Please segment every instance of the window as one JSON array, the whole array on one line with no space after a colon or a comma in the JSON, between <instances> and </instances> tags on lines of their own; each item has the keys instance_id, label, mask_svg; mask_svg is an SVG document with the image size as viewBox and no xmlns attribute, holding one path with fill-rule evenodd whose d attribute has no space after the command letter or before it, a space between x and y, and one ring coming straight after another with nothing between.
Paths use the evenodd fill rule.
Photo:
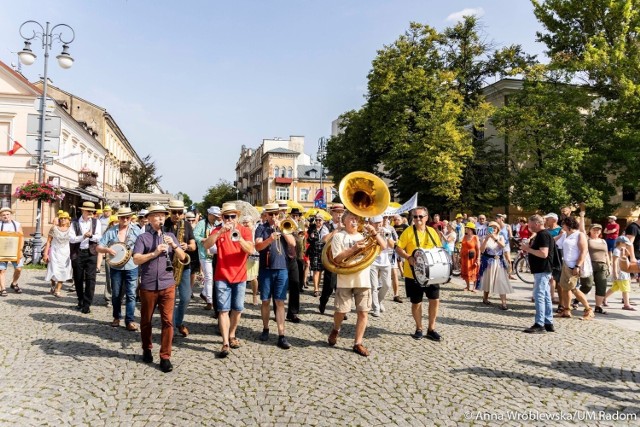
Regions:
<instances>
[{"instance_id":1,"label":"window","mask_svg":"<svg viewBox=\"0 0 640 427\"><path fill-rule=\"evenodd\" d=\"M636 201L636 189L633 187L623 186L622 193L622 200L624 201L628 201L632 202Z\"/></svg>"},{"instance_id":2,"label":"window","mask_svg":"<svg viewBox=\"0 0 640 427\"><path fill-rule=\"evenodd\" d=\"M11 205L12 188L11 184L0 184L0 207L10 207Z\"/></svg>"},{"instance_id":3,"label":"window","mask_svg":"<svg viewBox=\"0 0 640 427\"><path fill-rule=\"evenodd\" d=\"M279 177L279 170L280 170L278 166L277 165L274 169L274 177Z\"/></svg>"},{"instance_id":4,"label":"window","mask_svg":"<svg viewBox=\"0 0 640 427\"><path fill-rule=\"evenodd\" d=\"M293 172L292 166L291 168L290 166L287 170L287 178L292 178Z\"/></svg>"},{"instance_id":5,"label":"window","mask_svg":"<svg viewBox=\"0 0 640 427\"><path fill-rule=\"evenodd\" d=\"M289 186L276 186L276 200L289 200Z\"/></svg>"},{"instance_id":6,"label":"window","mask_svg":"<svg viewBox=\"0 0 640 427\"><path fill-rule=\"evenodd\" d=\"M300 201L308 201L309 199L309 189L300 189Z\"/></svg>"},{"instance_id":7,"label":"window","mask_svg":"<svg viewBox=\"0 0 640 427\"><path fill-rule=\"evenodd\" d=\"M315 169L311 169L313 170L308 171L308 174L310 178L317 178L317 171Z\"/></svg>"}]
</instances>

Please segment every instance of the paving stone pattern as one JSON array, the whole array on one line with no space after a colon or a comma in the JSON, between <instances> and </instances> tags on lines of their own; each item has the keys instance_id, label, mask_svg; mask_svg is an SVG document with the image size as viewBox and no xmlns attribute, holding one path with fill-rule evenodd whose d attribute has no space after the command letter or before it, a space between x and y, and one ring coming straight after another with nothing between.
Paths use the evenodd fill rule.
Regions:
<instances>
[{"instance_id":1,"label":"paving stone pattern","mask_svg":"<svg viewBox=\"0 0 640 427\"><path fill-rule=\"evenodd\" d=\"M332 326L333 300L324 316L317 312L317 301L307 290L302 297L302 324L286 323L291 350L276 348L276 325L272 321L270 341L262 343L257 338L262 328L258 307L247 303L238 333L243 345L224 360L214 358L222 343L210 314L196 296L189 306L185 321L192 334L187 338L177 337L173 350L174 371L166 375L158 369L159 317L154 317L154 365L141 362L140 334L109 326L112 311L103 304L104 273L98 276L95 305L87 316L75 310L75 294L65 292L61 300L49 295L43 271L25 271L21 282L24 293L0 299L0 393L2 425L257 425L375 425L429 426L434 425L585 425L575 417L597 417L589 425L639 425L640 412L640 332L617 325L611 319L621 316L619 308L612 307L610 316L586 323L575 318L557 322L556 334L526 335L520 331L533 323L533 304L527 300L527 287L521 286L519 295L510 299L510 311L480 305L480 295L460 291L462 287L457 279L444 287L437 328L444 338L443 343L411 339L414 328L409 303L384 302L386 312L379 318L370 318L364 341L372 355L366 359L352 352L355 312L345 322L335 349L325 343ZM544 416L559 417L555 422L545 421ZM637 316L626 321L637 324Z\"/></svg>"}]
</instances>

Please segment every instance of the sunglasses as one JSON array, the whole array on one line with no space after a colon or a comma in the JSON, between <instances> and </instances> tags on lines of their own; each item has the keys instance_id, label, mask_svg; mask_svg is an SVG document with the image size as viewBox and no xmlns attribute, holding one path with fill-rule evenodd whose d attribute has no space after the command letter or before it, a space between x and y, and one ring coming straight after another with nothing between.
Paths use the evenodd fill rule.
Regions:
<instances>
[{"instance_id":1,"label":"sunglasses","mask_svg":"<svg viewBox=\"0 0 640 427\"><path fill-rule=\"evenodd\" d=\"M234 214L230 215L223 215L223 218L226 219L234 219L238 216Z\"/></svg>"},{"instance_id":2,"label":"sunglasses","mask_svg":"<svg viewBox=\"0 0 640 427\"><path fill-rule=\"evenodd\" d=\"M414 215L413 218L416 219L422 219L426 217L426 215Z\"/></svg>"},{"instance_id":3,"label":"sunglasses","mask_svg":"<svg viewBox=\"0 0 640 427\"><path fill-rule=\"evenodd\" d=\"M171 211L172 216L173 215L177 215L182 214L182 211Z\"/></svg>"},{"instance_id":4,"label":"sunglasses","mask_svg":"<svg viewBox=\"0 0 640 427\"><path fill-rule=\"evenodd\" d=\"M321 219L316 219L315 222L323 222L323 220Z\"/></svg>"},{"instance_id":5,"label":"sunglasses","mask_svg":"<svg viewBox=\"0 0 640 427\"><path fill-rule=\"evenodd\" d=\"M188 219L189 222L194 222L197 220L193 219Z\"/></svg>"},{"instance_id":6,"label":"sunglasses","mask_svg":"<svg viewBox=\"0 0 640 427\"><path fill-rule=\"evenodd\" d=\"M270 216L274 216L278 214L273 212L268 212L270 213L266 213Z\"/></svg>"}]
</instances>

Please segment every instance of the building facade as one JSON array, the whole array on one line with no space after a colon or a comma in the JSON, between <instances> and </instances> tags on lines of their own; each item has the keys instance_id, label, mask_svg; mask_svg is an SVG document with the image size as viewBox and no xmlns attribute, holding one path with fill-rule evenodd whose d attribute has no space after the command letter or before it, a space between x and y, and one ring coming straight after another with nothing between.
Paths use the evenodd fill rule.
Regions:
<instances>
[{"instance_id":1,"label":"building facade","mask_svg":"<svg viewBox=\"0 0 640 427\"><path fill-rule=\"evenodd\" d=\"M276 138L263 140L261 145L256 149L249 148L242 146L239 159L236 164L236 186L245 201L257 206L278 200L291 200L299 203L307 209L313 207L316 195L321 188L325 191L325 200L331 200L333 184L331 176L327 176L325 168L321 183L321 166L317 162L313 162L310 156L304 153L304 136L290 136L289 139Z\"/></svg>"}]
</instances>

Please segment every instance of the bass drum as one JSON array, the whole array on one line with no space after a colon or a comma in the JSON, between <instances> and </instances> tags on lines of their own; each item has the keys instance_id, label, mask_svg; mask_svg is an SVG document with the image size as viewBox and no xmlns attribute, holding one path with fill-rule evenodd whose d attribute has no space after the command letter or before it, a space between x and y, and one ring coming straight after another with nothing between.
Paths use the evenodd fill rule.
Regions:
<instances>
[{"instance_id":1,"label":"bass drum","mask_svg":"<svg viewBox=\"0 0 640 427\"><path fill-rule=\"evenodd\" d=\"M107 262L109 266L117 268L124 266L128 262L132 255L130 250L125 243L117 242L110 245L109 248L113 249L116 253L114 256L108 255Z\"/></svg>"},{"instance_id":2,"label":"bass drum","mask_svg":"<svg viewBox=\"0 0 640 427\"><path fill-rule=\"evenodd\" d=\"M412 268L413 275L417 283L422 286L447 283L450 279L452 274L452 261L450 256L446 250L438 247L438 248L425 249L419 248L414 251L412 255L415 260L415 264Z\"/></svg>"}]
</instances>

